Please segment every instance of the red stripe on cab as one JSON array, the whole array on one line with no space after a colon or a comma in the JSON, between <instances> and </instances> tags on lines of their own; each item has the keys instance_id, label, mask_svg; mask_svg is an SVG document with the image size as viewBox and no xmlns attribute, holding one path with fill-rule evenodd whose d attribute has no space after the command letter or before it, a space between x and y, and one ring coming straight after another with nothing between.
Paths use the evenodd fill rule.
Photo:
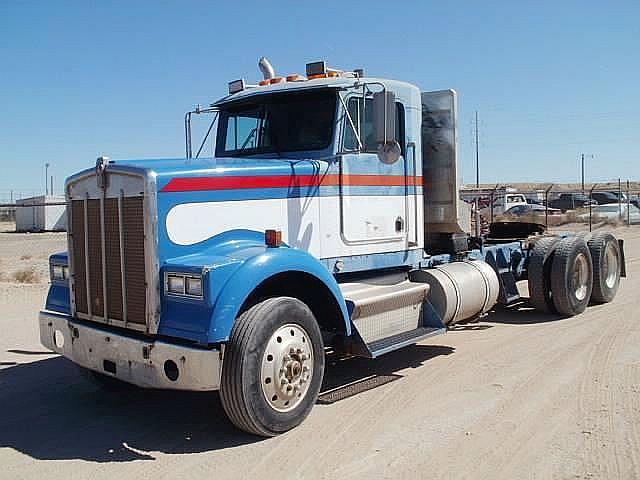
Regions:
<instances>
[{"instance_id":1,"label":"red stripe on cab","mask_svg":"<svg viewBox=\"0 0 640 480\"><path fill-rule=\"evenodd\" d=\"M422 177L395 175L390 176L380 175L344 175L330 174L325 176L313 175L287 175L265 176L238 176L216 177L194 177L174 178L160 191L165 192L175 192L244 189L305 187L322 186L417 186L422 184Z\"/></svg>"}]
</instances>

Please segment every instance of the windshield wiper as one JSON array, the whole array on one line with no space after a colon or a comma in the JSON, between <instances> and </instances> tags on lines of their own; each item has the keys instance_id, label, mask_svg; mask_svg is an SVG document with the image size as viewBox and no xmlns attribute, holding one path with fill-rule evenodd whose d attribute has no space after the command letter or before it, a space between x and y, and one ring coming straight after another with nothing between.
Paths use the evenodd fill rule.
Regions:
<instances>
[{"instance_id":1,"label":"windshield wiper","mask_svg":"<svg viewBox=\"0 0 640 480\"><path fill-rule=\"evenodd\" d=\"M238 151L239 154L243 153L249 143L253 138L256 135L258 127L254 127L251 131L247 137ZM252 147L255 148L255 145Z\"/></svg>"}]
</instances>

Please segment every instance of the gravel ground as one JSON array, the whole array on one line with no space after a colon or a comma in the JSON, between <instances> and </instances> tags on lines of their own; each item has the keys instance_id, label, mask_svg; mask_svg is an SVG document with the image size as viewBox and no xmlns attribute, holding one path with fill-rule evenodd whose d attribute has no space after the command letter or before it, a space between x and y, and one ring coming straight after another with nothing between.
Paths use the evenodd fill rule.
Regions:
<instances>
[{"instance_id":1,"label":"gravel ground","mask_svg":"<svg viewBox=\"0 0 640 480\"><path fill-rule=\"evenodd\" d=\"M640 271L640 228L621 228L615 233L626 240L628 275L613 303L589 308L584 314L567 320L541 315L523 307L511 310L499 309L478 323L459 326L444 335L374 360L354 359L328 365L324 390L366 378L396 380L331 404L318 404L302 426L278 438L263 441L234 430L224 416L217 394L135 391L120 395L106 394L82 378L71 363L44 350L39 343L36 317L47 291L47 255L65 249L65 234L28 234L0 233L0 307L3 314L0 354L0 478L128 479L261 478L481 478L493 479L546 478L640 478L640 321L638 293ZM35 283L18 283L12 278L15 271L32 268L41 275Z\"/></svg>"}]
</instances>

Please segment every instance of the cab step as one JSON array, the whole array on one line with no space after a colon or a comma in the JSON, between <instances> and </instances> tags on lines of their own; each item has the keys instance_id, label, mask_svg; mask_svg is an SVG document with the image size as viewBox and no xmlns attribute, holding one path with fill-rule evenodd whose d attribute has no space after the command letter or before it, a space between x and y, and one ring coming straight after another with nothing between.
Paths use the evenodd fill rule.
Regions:
<instances>
[{"instance_id":1,"label":"cab step","mask_svg":"<svg viewBox=\"0 0 640 480\"><path fill-rule=\"evenodd\" d=\"M416 342L428 336L444 332L443 325L425 325L425 315L431 319L432 310L427 298L430 288L428 284L410 281L406 273L400 273L343 284L341 288L350 311L355 340L351 346L351 354L372 358Z\"/></svg>"},{"instance_id":2,"label":"cab step","mask_svg":"<svg viewBox=\"0 0 640 480\"><path fill-rule=\"evenodd\" d=\"M414 330L397 334L393 336L389 337L367 344L370 358L375 358L386 353L414 344L428 337L440 334L445 333L446 329L444 328L430 327L419 327Z\"/></svg>"}]
</instances>

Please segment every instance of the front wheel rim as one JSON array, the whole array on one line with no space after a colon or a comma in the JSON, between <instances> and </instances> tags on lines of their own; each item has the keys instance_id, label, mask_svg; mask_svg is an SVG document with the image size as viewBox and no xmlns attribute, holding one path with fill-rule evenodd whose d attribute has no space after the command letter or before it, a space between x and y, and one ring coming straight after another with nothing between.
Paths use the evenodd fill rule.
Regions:
<instances>
[{"instance_id":1,"label":"front wheel rim","mask_svg":"<svg viewBox=\"0 0 640 480\"><path fill-rule=\"evenodd\" d=\"M268 404L275 410L281 412L288 412L297 407L305 398L309 390L314 371L313 367L314 359L313 347L305 329L297 324L287 324L277 329L268 341L262 357L261 372L261 389Z\"/></svg>"}]
</instances>

